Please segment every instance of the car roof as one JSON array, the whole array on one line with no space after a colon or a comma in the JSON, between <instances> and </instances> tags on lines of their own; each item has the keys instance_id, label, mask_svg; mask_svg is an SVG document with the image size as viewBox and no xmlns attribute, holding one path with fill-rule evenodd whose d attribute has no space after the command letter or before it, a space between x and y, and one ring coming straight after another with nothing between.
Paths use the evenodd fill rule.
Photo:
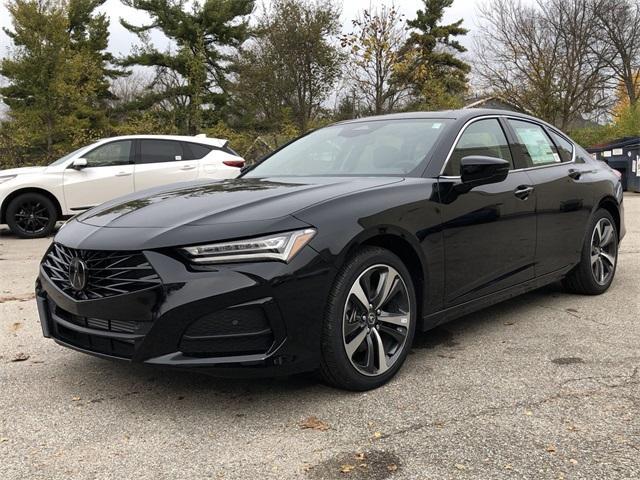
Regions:
<instances>
[{"instance_id":1,"label":"car roof","mask_svg":"<svg viewBox=\"0 0 640 480\"><path fill-rule=\"evenodd\" d=\"M480 116L497 115L516 117L533 120L546 125L557 130L556 128L544 121L532 116L522 113L509 110L474 108L463 108L465 109L433 111L420 111L396 113L359 118L336 123L343 124L372 121L387 120L410 119L449 119L466 121Z\"/></svg>"},{"instance_id":2,"label":"car roof","mask_svg":"<svg viewBox=\"0 0 640 480\"><path fill-rule=\"evenodd\" d=\"M170 135L155 135L149 134L147 135L128 135L104 138L100 139L100 142L104 142L117 140L138 139L148 139L169 140L196 143L207 145L220 148L224 147L229 142L225 139L202 136Z\"/></svg>"}]
</instances>

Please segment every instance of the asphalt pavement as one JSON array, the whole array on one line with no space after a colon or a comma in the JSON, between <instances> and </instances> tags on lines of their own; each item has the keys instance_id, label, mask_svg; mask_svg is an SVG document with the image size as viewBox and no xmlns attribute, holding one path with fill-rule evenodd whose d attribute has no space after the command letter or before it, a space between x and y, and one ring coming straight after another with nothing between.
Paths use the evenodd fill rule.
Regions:
<instances>
[{"instance_id":1,"label":"asphalt pavement","mask_svg":"<svg viewBox=\"0 0 640 480\"><path fill-rule=\"evenodd\" d=\"M0 480L47 479L459 479L640 479L640 195L629 194L625 200L628 233L621 246L617 275L609 292L599 297L585 297L564 293L559 285L550 286L418 335L410 356L398 376L385 387L366 393L350 393L328 388L311 375L259 380L226 380L200 375L111 362L65 349L42 337L32 290L40 259L51 239L19 240L0 226Z\"/></svg>"}]
</instances>

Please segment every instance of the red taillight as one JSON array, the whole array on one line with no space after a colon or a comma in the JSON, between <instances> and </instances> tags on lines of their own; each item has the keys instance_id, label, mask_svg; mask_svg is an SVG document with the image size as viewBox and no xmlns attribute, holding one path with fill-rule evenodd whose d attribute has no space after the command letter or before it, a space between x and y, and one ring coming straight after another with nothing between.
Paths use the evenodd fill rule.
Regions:
<instances>
[{"instance_id":1,"label":"red taillight","mask_svg":"<svg viewBox=\"0 0 640 480\"><path fill-rule=\"evenodd\" d=\"M245 160L224 160L223 163L224 165L232 167L240 168L244 167L245 162L243 161Z\"/></svg>"}]
</instances>

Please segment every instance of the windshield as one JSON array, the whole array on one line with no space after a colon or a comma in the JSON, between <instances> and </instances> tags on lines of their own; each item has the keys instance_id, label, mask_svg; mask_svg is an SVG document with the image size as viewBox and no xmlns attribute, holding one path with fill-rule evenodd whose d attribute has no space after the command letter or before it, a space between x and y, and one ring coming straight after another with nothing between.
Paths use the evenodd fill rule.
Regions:
<instances>
[{"instance_id":1,"label":"windshield","mask_svg":"<svg viewBox=\"0 0 640 480\"><path fill-rule=\"evenodd\" d=\"M50 164L48 165L51 166L55 166L63 163L68 160L73 156L78 153L86 147L82 147L62 157Z\"/></svg>"},{"instance_id":2,"label":"windshield","mask_svg":"<svg viewBox=\"0 0 640 480\"><path fill-rule=\"evenodd\" d=\"M271 156L246 174L246 178L281 176L298 176L351 175L366 176L389 175L405 175L413 170L424 160L449 121L445 119L400 119L396 120L358 122L332 126L315 131L297 140Z\"/></svg>"}]
</instances>

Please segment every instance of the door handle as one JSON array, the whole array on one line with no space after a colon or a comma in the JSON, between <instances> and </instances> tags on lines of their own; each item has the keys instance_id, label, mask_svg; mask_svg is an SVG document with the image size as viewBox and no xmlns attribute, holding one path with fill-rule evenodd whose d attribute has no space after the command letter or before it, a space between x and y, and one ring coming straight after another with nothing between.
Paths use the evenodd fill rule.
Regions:
<instances>
[{"instance_id":1,"label":"door handle","mask_svg":"<svg viewBox=\"0 0 640 480\"><path fill-rule=\"evenodd\" d=\"M534 186L529 186L524 185L517 187L515 191L514 190L514 195L518 198L524 200L526 200L529 196L534 190Z\"/></svg>"},{"instance_id":2,"label":"door handle","mask_svg":"<svg viewBox=\"0 0 640 480\"><path fill-rule=\"evenodd\" d=\"M573 179L576 180L578 180L581 176L583 172L579 170L575 169L569 169L569 171L568 176Z\"/></svg>"},{"instance_id":3,"label":"door handle","mask_svg":"<svg viewBox=\"0 0 640 480\"><path fill-rule=\"evenodd\" d=\"M595 170L587 170L569 169L569 171L568 176L573 179L576 180L580 178L583 174L595 173Z\"/></svg>"},{"instance_id":4,"label":"door handle","mask_svg":"<svg viewBox=\"0 0 640 480\"><path fill-rule=\"evenodd\" d=\"M125 176L130 176L131 174L131 172L122 171L115 174L117 175L114 175L120 177Z\"/></svg>"},{"instance_id":5,"label":"door handle","mask_svg":"<svg viewBox=\"0 0 640 480\"><path fill-rule=\"evenodd\" d=\"M181 170L191 170L197 168L193 165L186 165L181 167Z\"/></svg>"}]
</instances>

